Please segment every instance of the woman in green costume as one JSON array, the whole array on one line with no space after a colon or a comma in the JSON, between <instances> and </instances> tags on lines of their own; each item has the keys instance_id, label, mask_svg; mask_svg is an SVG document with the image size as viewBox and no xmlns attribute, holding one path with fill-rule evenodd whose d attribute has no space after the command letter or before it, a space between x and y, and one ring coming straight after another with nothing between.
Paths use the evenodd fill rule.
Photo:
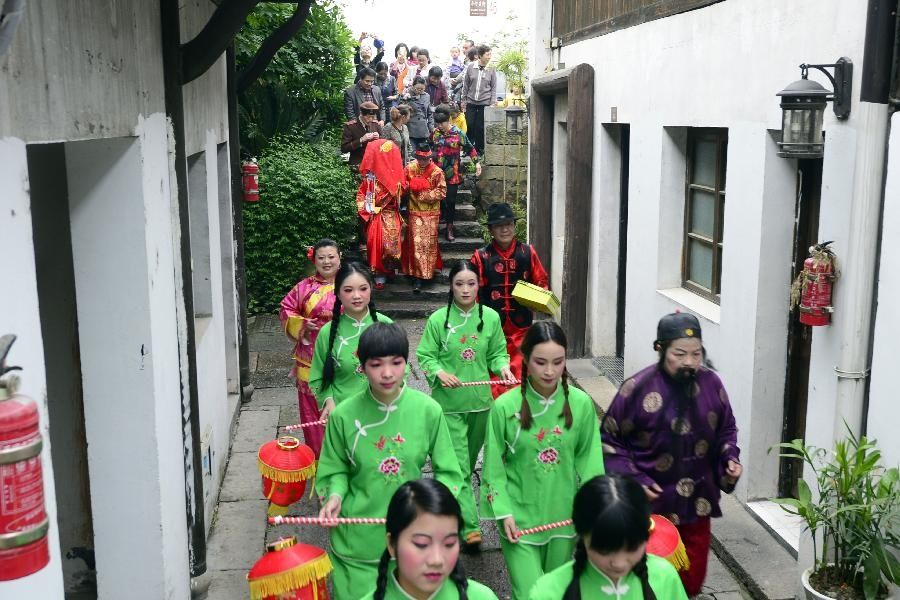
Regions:
<instances>
[{"instance_id":1,"label":"woman in green costume","mask_svg":"<svg viewBox=\"0 0 900 600\"><path fill-rule=\"evenodd\" d=\"M502 550L507 564L514 600L524 600L537 578L571 560L576 535L571 526L518 537L518 530L569 519L574 494L581 483L604 473L598 421L592 399L579 389L569 387L566 374L566 336L554 321L545 320L534 323L525 335L521 348L523 359L523 385L500 395L491 411L484 449L484 466L482 474L482 514L497 520Z\"/></svg>"},{"instance_id":2,"label":"woman in green costume","mask_svg":"<svg viewBox=\"0 0 900 600\"><path fill-rule=\"evenodd\" d=\"M316 477L316 489L322 505L319 517L373 518L385 515L391 495L406 481L420 478L426 462L430 457L434 477L458 495L463 480L440 406L424 393L408 388L404 381L409 348L405 331L397 324L373 323L360 337L357 353L369 386L363 391L342 401L330 415ZM333 565L333 587L335 600L356 600L373 589L379 560L385 547L384 533L376 525L338 525L330 531L330 554Z\"/></svg>"},{"instance_id":3,"label":"woman in green costume","mask_svg":"<svg viewBox=\"0 0 900 600\"><path fill-rule=\"evenodd\" d=\"M431 600L497 600L497 596L488 588L478 582L466 579L462 566L458 561L460 552L460 538L464 524L459 503L445 485L433 479L421 479L403 484L394 494L388 507L386 522L387 546L379 563L376 590L363 600L405 600L423 598Z\"/></svg>"},{"instance_id":4,"label":"woman in green costume","mask_svg":"<svg viewBox=\"0 0 900 600\"><path fill-rule=\"evenodd\" d=\"M491 308L478 303L478 276L470 262L460 260L452 267L450 273L450 290L447 307L439 309L429 317L417 351L418 362L425 372L432 389L432 397L442 406L463 475L463 486L459 498L465 523L463 530L463 552L472 552L478 549L482 540L475 501L471 487L471 473L483 445L490 408L493 402L490 385L462 387L463 382L487 381L492 372L507 381L515 378L510 370L505 338L498 313Z\"/></svg>"},{"instance_id":5,"label":"woman in green costume","mask_svg":"<svg viewBox=\"0 0 900 600\"><path fill-rule=\"evenodd\" d=\"M666 559L645 553L649 537L650 507L642 486L630 477L613 475L597 477L585 483L575 496L573 514L574 526L579 536L574 560L541 577L530 591L529 600L580 600L585 597L594 600L687 600L686 593L676 570Z\"/></svg>"},{"instance_id":6,"label":"woman in green costume","mask_svg":"<svg viewBox=\"0 0 900 600\"><path fill-rule=\"evenodd\" d=\"M321 418L326 419L337 403L367 389L368 384L357 357L357 347L362 333L374 322L393 322L390 318L376 312L372 292L374 281L368 268L356 262L342 264L334 279L335 301L332 311L333 319L322 327L316 340L309 378L309 386L315 395L321 411Z\"/></svg>"}]
</instances>

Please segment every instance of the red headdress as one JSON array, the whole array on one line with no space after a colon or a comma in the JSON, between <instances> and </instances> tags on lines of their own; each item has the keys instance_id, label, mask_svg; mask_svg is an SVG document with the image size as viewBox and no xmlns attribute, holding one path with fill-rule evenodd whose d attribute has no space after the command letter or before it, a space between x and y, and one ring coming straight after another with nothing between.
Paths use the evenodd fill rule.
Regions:
<instances>
[{"instance_id":1,"label":"red headdress","mask_svg":"<svg viewBox=\"0 0 900 600\"><path fill-rule=\"evenodd\" d=\"M358 171L363 178L371 172L385 191L394 196L399 196L405 176L400 152L396 144L391 141L372 141L367 146Z\"/></svg>"}]
</instances>

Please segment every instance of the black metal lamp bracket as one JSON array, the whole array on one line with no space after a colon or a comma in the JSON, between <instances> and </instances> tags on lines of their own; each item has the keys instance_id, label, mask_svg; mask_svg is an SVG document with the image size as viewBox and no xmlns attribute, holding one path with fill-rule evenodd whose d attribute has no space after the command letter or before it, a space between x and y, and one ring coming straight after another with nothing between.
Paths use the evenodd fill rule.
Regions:
<instances>
[{"instance_id":1,"label":"black metal lamp bracket","mask_svg":"<svg viewBox=\"0 0 900 600\"><path fill-rule=\"evenodd\" d=\"M845 119L849 116L851 108L853 62L847 57L842 57L832 64L810 64L804 63L800 65L802 78L808 79L808 69L815 69L826 75L833 87L833 94L827 99L833 101L833 111L838 119ZM829 68L834 70L834 74L828 71Z\"/></svg>"}]
</instances>

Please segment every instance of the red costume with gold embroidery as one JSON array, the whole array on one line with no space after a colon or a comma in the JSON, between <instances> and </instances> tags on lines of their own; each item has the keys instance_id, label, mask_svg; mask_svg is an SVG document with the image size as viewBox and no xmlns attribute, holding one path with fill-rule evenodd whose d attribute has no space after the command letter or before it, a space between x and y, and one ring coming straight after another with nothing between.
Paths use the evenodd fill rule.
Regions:
<instances>
[{"instance_id":1,"label":"red costume with gold embroidery","mask_svg":"<svg viewBox=\"0 0 900 600\"><path fill-rule=\"evenodd\" d=\"M366 224L366 235L367 255L369 264L377 274L390 274L400 265L401 253L402 220L399 213L399 199L407 187L399 149L391 140L380 143L370 143L367 147L358 171L362 179L357 195L358 213Z\"/></svg>"},{"instance_id":2,"label":"red costume with gold embroidery","mask_svg":"<svg viewBox=\"0 0 900 600\"><path fill-rule=\"evenodd\" d=\"M428 280L433 278L435 270L440 270L443 266L438 243L438 231L441 202L445 197L447 189L444 174L436 164L430 161L423 170L416 161L412 161L407 165L405 170L410 193L408 209L408 226L402 260L404 273L413 277Z\"/></svg>"}]
</instances>

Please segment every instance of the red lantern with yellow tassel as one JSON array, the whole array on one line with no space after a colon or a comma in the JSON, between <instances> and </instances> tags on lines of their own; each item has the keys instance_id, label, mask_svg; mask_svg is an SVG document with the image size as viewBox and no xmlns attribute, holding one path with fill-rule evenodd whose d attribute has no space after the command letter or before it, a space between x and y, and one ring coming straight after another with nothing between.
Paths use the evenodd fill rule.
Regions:
<instances>
[{"instance_id":1,"label":"red lantern with yellow tassel","mask_svg":"<svg viewBox=\"0 0 900 600\"><path fill-rule=\"evenodd\" d=\"M270 501L269 516L286 514L289 506L302 498L306 488L306 481L315 475L316 467L316 459L313 450L300 442L298 438L291 436L281 436L262 445L258 452L258 467L262 477L263 495Z\"/></svg>"},{"instance_id":2,"label":"red lantern with yellow tassel","mask_svg":"<svg viewBox=\"0 0 900 600\"><path fill-rule=\"evenodd\" d=\"M675 525L670 521L661 515L653 514L650 521L650 535L646 549L647 553L662 557L669 561L678 571L687 571L690 567L690 562L679 533Z\"/></svg>"},{"instance_id":3,"label":"red lantern with yellow tassel","mask_svg":"<svg viewBox=\"0 0 900 600\"><path fill-rule=\"evenodd\" d=\"M268 544L266 553L256 562L247 575L251 600L328 600L326 578L332 570L332 565L326 552L320 548L298 543L294 537L287 537Z\"/></svg>"}]
</instances>

